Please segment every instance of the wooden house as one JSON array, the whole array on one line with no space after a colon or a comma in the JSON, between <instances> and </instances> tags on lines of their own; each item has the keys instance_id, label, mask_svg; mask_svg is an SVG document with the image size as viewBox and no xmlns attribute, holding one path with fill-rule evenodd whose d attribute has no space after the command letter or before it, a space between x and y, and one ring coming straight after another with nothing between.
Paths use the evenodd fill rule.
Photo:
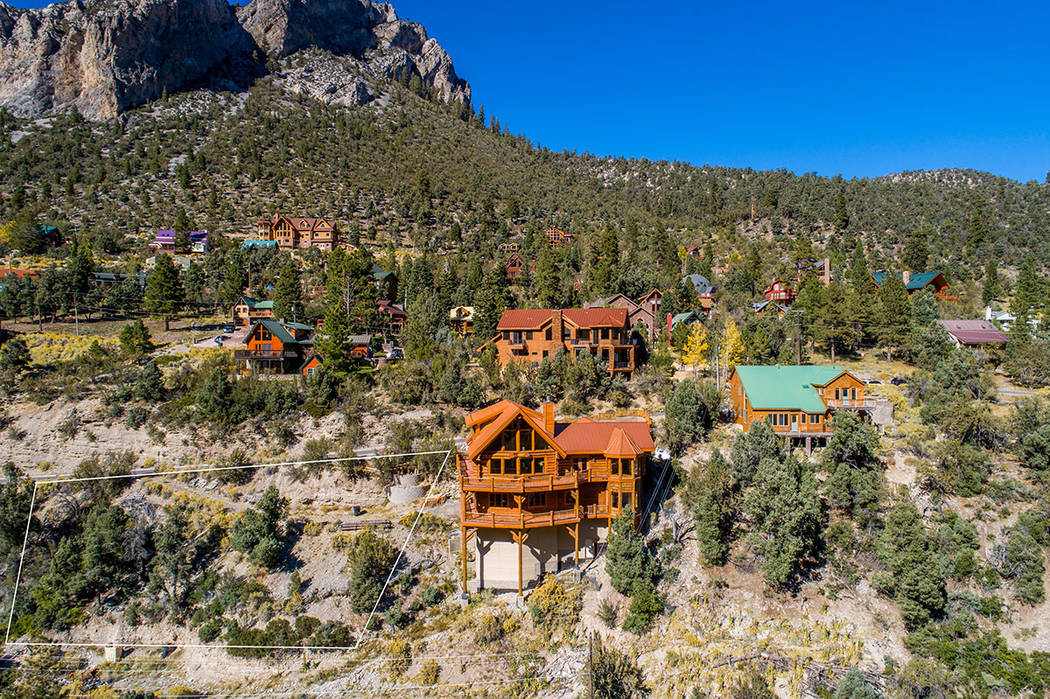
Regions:
<instances>
[{"instance_id":1,"label":"wooden house","mask_svg":"<svg viewBox=\"0 0 1050 699\"><path fill-rule=\"evenodd\" d=\"M523 258L517 252L513 252L508 258L505 264L505 279L512 281L517 280L522 276L526 269L527 265Z\"/></svg>"},{"instance_id":2,"label":"wooden house","mask_svg":"<svg viewBox=\"0 0 1050 699\"><path fill-rule=\"evenodd\" d=\"M505 400L468 415L465 423L470 429L466 453L457 456L461 507L461 560L463 589L516 589L519 594L531 583L596 554L597 546L607 539L610 520L630 506L639 522L642 505L642 482L654 446L649 417L641 414L608 420L582 418L569 423L556 421L553 404L545 403L539 412ZM474 573L468 576L468 546L474 557Z\"/></svg>"},{"instance_id":3,"label":"wooden house","mask_svg":"<svg viewBox=\"0 0 1050 699\"><path fill-rule=\"evenodd\" d=\"M301 372L304 378L308 378L318 372L323 364L322 358L318 354L313 354L305 361L302 367Z\"/></svg>"},{"instance_id":4,"label":"wooden house","mask_svg":"<svg viewBox=\"0 0 1050 699\"><path fill-rule=\"evenodd\" d=\"M767 301L773 301L781 305L788 305L795 299L796 295L794 291L781 279L775 278L763 293L764 296Z\"/></svg>"},{"instance_id":5,"label":"wooden house","mask_svg":"<svg viewBox=\"0 0 1050 699\"><path fill-rule=\"evenodd\" d=\"M276 213L273 218L260 221L257 229L259 239L276 241L279 247L285 249L308 248L312 247L325 251L331 251L339 242L339 231L335 223L324 217L314 218L289 217Z\"/></svg>"},{"instance_id":6,"label":"wooden house","mask_svg":"<svg viewBox=\"0 0 1050 699\"><path fill-rule=\"evenodd\" d=\"M864 383L840 366L736 366L730 372L729 383L733 420L747 432L754 420L766 420L777 434L781 435L793 445L804 444L808 452L815 443L825 442L832 433L831 415L833 410L857 410L869 415L875 409L875 401L866 397Z\"/></svg>"},{"instance_id":7,"label":"wooden house","mask_svg":"<svg viewBox=\"0 0 1050 699\"><path fill-rule=\"evenodd\" d=\"M574 235L552 225L547 228L544 232L551 248L555 248L565 244L570 244L574 239Z\"/></svg>"},{"instance_id":8,"label":"wooden house","mask_svg":"<svg viewBox=\"0 0 1050 699\"><path fill-rule=\"evenodd\" d=\"M269 300L258 300L247 296L243 296L234 306L231 313L233 322L242 326L249 326L258 320L274 318L273 301Z\"/></svg>"},{"instance_id":9,"label":"wooden house","mask_svg":"<svg viewBox=\"0 0 1050 699\"><path fill-rule=\"evenodd\" d=\"M465 336L473 334L474 313L474 307L470 306L460 306L449 310L449 323L452 330L461 336Z\"/></svg>"},{"instance_id":10,"label":"wooden house","mask_svg":"<svg viewBox=\"0 0 1050 699\"><path fill-rule=\"evenodd\" d=\"M257 320L253 323L243 342L244 348L235 350L234 355L236 360L242 362L244 372L286 374L299 371L313 353L314 335L313 327L305 324L284 322L272 319Z\"/></svg>"},{"instance_id":11,"label":"wooden house","mask_svg":"<svg viewBox=\"0 0 1050 699\"><path fill-rule=\"evenodd\" d=\"M407 316L405 309L401 306L385 299L381 299L377 301L376 310L377 317L386 333L395 335L400 334L404 327Z\"/></svg>"},{"instance_id":12,"label":"wooden house","mask_svg":"<svg viewBox=\"0 0 1050 699\"><path fill-rule=\"evenodd\" d=\"M909 295L913 294L921 290L926 289L932 292L939 298L945 300L954 300L958 297L948 294L948 284L942 273L938 272L920 273L912 273L905 271L897 275L902 281ZM881 287L887 280L887 272L878 272L871 275L876 287Z\"/></svg>"},{"instance_id":13,"label":"wooden house","mask_svg":"<svg viewBox=\"0 0 1050 699\"><path fill-rule=\"evenodd\" d=\"M621 308L627 310L627 322L629 327L633 329L640 324L645 327L644 335L648 343L652 343L658 330L658 303L644 303L645 297L641 302L633 300L621 293L598 299L583 306L587 308Z\"/></svg>"},{"instance_id":14,"label":"wooden house","mask_svg":"<svg viewBox=\"0 0 1050 699\"><path fill-rule=\"evenodd\" d=\"M498 335L482 347L494 342L498 352L498 360L503 367L513 362L527 363L537 367L544 358L553 357L559 351L565 351L573 358L585 351L604 360L611 376L622 375L629 380L635 368L635 347L632 342L627 310L622 308L591 308L587 309L536 309L504 311L497 326Z\"/></svg>"}]
</instances>

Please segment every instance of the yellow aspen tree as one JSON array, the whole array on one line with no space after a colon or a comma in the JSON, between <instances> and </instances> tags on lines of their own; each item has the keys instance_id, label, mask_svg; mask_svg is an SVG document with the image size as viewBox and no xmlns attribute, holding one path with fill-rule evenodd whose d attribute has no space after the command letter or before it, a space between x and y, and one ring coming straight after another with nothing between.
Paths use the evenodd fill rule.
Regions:
<instances>
[{"instance_id":1,"label":"yellow aspen tree","mask_svg":"<svg viewBox=\"0 0 1050 699\"><path fill-rule=\"evenodd\" d=\"M681 360L686 364L692 367L695 375L700 368L706 368L707 365L705 356L709 346L706 327L701 323L698 322L693 325L686 343L681 355Z\"/></svg>"},{"instance_id":2,"label":"yellow aspen tree","mask_svg":"<svg viewBox=\"0 0 1050 699\"><path fill-rule=\"evenodd\" d=\"M719 364L725 368L727 375L729 370L741 363L744 353L744 346L741 333L735 322L731 319L727 319L725 325L725 336L720 348Z\"/></svg>"}]
</instances>

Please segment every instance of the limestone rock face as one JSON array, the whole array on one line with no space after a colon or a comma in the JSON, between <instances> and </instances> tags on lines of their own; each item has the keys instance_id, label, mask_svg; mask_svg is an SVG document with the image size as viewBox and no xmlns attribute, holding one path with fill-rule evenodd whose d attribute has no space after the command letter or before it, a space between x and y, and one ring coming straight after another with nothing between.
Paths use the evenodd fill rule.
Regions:
<instances>
[{"instance_id":1,"label":"limestone rock face","mask_svg":"<svg viewBox=\"0 0 1050 699\"><path fill-rule=\"evenodd\" d=\"M202 80L222 75L234 79L252 73L248 63L255 46L226 0L69 0L36 10L17 9L0 2L0 103L19 116L36 116L75 105L87 118L102 119Z\"/></svg>"},{"instance_id":2,"label":"limestone rock face","mask_svg":"<svg viewBox=\"0 0 1050 699\"><path fill-rule=\"evenodd\" d=\"M0 104L18 116L35 117L76 106L88 119L105 119L169 93L199 87L244 87L288 56L295 67L276 74L277 81L292 91L353 107L373 100L377 83L416 75L445 100L470 101L470 86L456 75L451 58L421 25L399 20L391 4L363 0L256 0L236 9L225 0L68 0L39 9L19 9L0 2Z\"/></svg>"},{"instance_id":3,"label":"limestone rock face","mask_svg":"<svg viewBox=\"0 0 1050 699\"><path fill-rule=\"evenodd\" d=\"M425 28L419 24L400 20L390 3L377 3L370 0L254 0L237 11L240 20L262 50L272 57L282 58L309 48L321 49L346 60L339 62L355 73L335 79L336 89L342 96L336 102L349 103L342 88L361 80L357 75L363 74L374 79L396 79L406 74L417 74L424 84L435 88L444 100L470 101L470 86L456 75L451 59L437 41L428 37ZM295 91L315 94L318 86L307 80L289 82ZM332 77L333 62L325 60L317 72ZM354 90L365 101L371 99L371 90Z\"/></svg>"}]
</instances>

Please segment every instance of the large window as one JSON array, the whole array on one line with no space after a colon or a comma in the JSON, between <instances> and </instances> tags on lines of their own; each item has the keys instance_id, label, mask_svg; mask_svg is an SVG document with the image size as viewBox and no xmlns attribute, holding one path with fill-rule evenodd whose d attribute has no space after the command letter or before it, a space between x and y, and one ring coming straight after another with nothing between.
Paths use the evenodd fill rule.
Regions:
<instances>
[{"instance_id":1,"label":"large window","mask_svg":"<svg viewBox=\"0 0 1050 699\"><path fill-rule=\"evenodd\" d=\"M510 508L510 495L503 493L491 493L489 496L490 507L499 508Z\"/></svg>"},{"instance_id":2,"label":"large window","mask_svg":"<svg viewBox=\"0 0 1050 699\"><path fill-rule=\"evenodd\" d=\"M530 508L546 507L547 503L547 493L534 493L528 495L527 504Z\"/></svg>"},{"instance_id":3,"label":"large window","mask_svg":"<svg viewBox=\"0 0 1050 699\"><path fill-rule=\"evenodd\" d=\"M634 460L632 459L626 459L614 458L610 460L610 469L611 475L618 475L629 476L633 475L634 467L633 468Z\"/></svg>"},{"instance_id":4,"label":"large window","mask_svg":"<svg viewBox=\"0 0 1050 699\"><path fill-rule=\"evenodd\" d=\"M544 448L543 440L538 438L532 428L522 418L517 418L503 433L501 439L501 450L510 452L515 451L532 451L538 448Z\"/></svg>"}]
</instances>

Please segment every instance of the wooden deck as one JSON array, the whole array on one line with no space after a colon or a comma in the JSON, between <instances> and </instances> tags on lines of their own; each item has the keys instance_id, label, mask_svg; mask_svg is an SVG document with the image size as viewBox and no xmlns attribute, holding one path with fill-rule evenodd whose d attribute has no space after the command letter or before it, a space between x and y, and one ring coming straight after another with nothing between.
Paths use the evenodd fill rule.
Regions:
<instances>
[{"instance_id":1,"label":"wooden deck","mask_svg":"<svg viewBox=\"0 0 1050 699\"><path fill-rule=\"evenodd\" d=\"M472 527L506 528L525 529L561 525L574 524L585 519L606 518L617 516L609 508L591 505L585 507L543 512L511 511L497 510L483 513L468 511L462 513L462 525Z\"/></svg>"}]
</instances>

